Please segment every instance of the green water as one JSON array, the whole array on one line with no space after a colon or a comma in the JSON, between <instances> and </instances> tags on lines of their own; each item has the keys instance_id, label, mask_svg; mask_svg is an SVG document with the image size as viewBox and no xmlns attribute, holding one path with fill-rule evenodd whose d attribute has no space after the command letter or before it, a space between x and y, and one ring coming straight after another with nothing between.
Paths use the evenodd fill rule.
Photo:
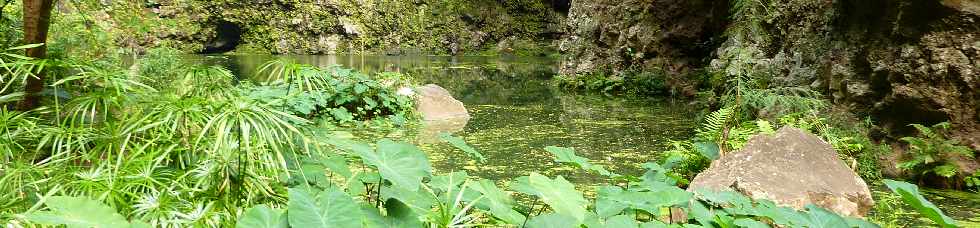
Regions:
<instances>
[{"instance_id":1,"label":"green water","mask_svg":"<svg viewBox=\"0 0 980 228\"><path fill-rule=\"evenodd\" d=\"M549 59L524 58L400 56L287 56L300 62L320 66L339 65L367 72L393 71L407 74L419 84L437 84L447 89L466 106L472 116L467 123L434 129L424 126L417 126L377 131L360 129L354 133L366 140L383 137L395 138L415 143L428 153L437 172L447 172L464 170L470 174L493 180L504 181L533 172L563 176L580 185L595 185L603 182L603 178L554 163L551 155L542 149L547 146L574 147L578 154L621 174L641 174L640 164L658 160L658 151L663 151L671 140L682 140L692 137L699 109L682 100L609 96L601 94L585 94L560 91L549 85L550 78L555 74L558 63ZM923 190L926 197L966 227L980 227L980 195L955 191ZM917 227L932 224L915 215L912 209L897 201L885 187L875 186L873 196L881 204L892 199L898 208L873 213L892 215L894 224L900 227ZM242 77L254 77L260 65L276 57L251 55L247 56L210 56L204 62L226 66ZM486 157L486 161L479 163L435 137L434 131L447 129L462 137Z\"/></svg>"},{"instance_id":2,"label":"green water","mask_svg":"<svg viewBox=\"0 0 980 228\"><path fill-rule=\"evenodd\" d=\"M466 170L469 174L496 180L506 180L535 172L564 176L571 181L582 184L595 184L600 181L600 177L567 168L553 162L553 157L542 149L547 146L574 147L579 155L606 166L612 171L627 174L641 174L640 164L658 160L657 151L663 151L671 140L682 140L692 136L697 110L683 101L647 98L629 98L608 96L600 94L579 94L560 91L550 86L550 78L555 74L557 63L550 59L534 58L395 56L287 56L303 63L320 66L339 65L367 72L392 71L409 75L418 84L436 84L445 88L466 105L472 117L463 125L448 127L454 135L462 137L487 158L480 164L437 138L434 130L424 125L383 133L383 137L393 137L419 144L429 154L435 169L439 172ZM211 56L206 62L227 66L238 75L254 78L258 68L274 56ZM361 132L377 138L376 132Z\"/></svg>"}]
</instances>

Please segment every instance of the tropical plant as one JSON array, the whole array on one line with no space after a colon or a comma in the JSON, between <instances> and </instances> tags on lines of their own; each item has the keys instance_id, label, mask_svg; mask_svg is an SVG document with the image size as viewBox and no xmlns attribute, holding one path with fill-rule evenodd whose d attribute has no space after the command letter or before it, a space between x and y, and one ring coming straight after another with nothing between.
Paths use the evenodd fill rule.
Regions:
<instances>
[{"instance_id":1,"label":"tropical plant","mask_svg":"<svg viewBox=\"0 0 980 228\"><path fill-rule=\"evenodd\" d=\"M905 203L910 205L924 216L942 227L957 227L957 222L947 216L937 207L932 203L925 199L918 190L918 187L909 183L885 179L883 181L887 187L900 196Z\"/></svg>"},{"instance_id":2,"label":"tropical plant","mask_svg":"<svg viewBox=\"0 0 980 228\"><path fill-rule=\"evenodd\" d=\"M956 139L947 139L945 132L951 125L947 122L942 122L929 127L917 124L910 125L918 130L920 137L904 137L899 139L909 144L910 158L902 162L897 166L901 169L911 171L918 175L922 175L933 174L948 178L960 174L959 168L954 164L950 158L956 156L962 156L970 158L974 157L974 152L968 147L960 145Z\"/></svg>"}]
</instances>

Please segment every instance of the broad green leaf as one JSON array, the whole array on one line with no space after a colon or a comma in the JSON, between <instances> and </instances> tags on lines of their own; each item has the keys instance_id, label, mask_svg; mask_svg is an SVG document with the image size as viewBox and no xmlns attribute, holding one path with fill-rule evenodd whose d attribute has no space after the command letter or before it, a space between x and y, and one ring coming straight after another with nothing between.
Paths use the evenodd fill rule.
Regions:
<instances>
[{"instance_id":1,"label":"broad green leaf","mask_svg":"<svg viewBox=\"0 0 980 228\"><path fill-rule=\"evenodd\" d=\"M70 228L105 228L128 227L130 226L129 222L112 208L92 199L81 197L53 196L44 200L49 210L30 213L25 216L29 221L46 225L65 225Z\"/></svg>"},{"instance_id":2,"label":"broad green leaf","mask_svg":"<svg viewBox=\"0 0 980 228\"><path fill-rule=\"evenodd\" d=\"M850 217L846 217L844 218L847 223L849 227L866 228L880 228L880 226L878 225L862 219L854 218Z\"/></svg>"},{"instance_id":3,"label":"broad green leaf","mask_svg":"<svg viewBox=\"0 0 980 228\"><path fill-rule=\"evenodd\" d=\"M742 218L734 220L734 224L740 227L749 228L769 228L770 226L766 224L752 219L746 218Z\"/></svg>"},{"instance_id":4,"label":"broad green leaf","mask_svg":"<svg viewBox=\"0 0 980 228\"><path fill-rule=\"evenodd\" d=\"M470 188L481 193L485 198L477 203L477 207L485 210L489 210L493 216L511 224L519 224L525 220L525 216L514 210L513 208L514 201L508 193L500 189L491 180L481 180L475 184L470 186Z\"/></svg>"},{"instance_id":5,"label":"broad green leaf","mask_svg":"<svg viewBox=\"0 0 980 228\"><path fill-rule=\"evenodd\" d=\"M675 187L677 180L667 175L668 171L657 163L649 162L642 165L648 169L642 177L642 185L652 191L659 191L657 190L673 187Z\"/></svg>"},{"instance_id":6,"label":"broad green leaf","mask_svg":"<svg viewBox=\"0 0 980 228\"><path fill-rule=\"evenodd\" d=\"M485 161L485 157L478 151L474 148L467 144L462 138L450 135L450 134L444 132L439 134L442 140L447 142L453 146L463 151L473 158L475 158L481 162Z\"/></svg>"},{"instance_id":7,"label":"broad green leaf","mask_svg":"<svg viewBox=\"0 0 980 228\"><path fill-rule=\"evenodd\" d=\"M579 228L580 222L576 221L576 218L570 217L566 215L555 213L548 213L533 217L528 221L526 227L531 228Z\"/></svg>"},{"instance_id":8,"label":"broad green leaf","mask_svg":"<svg viewBox=\"0 0 980 228\"><path fill-rule=\"evenodd\" d=\"M313 183L319 186L325 186L329 185L325 169L322 165L313 163L307 163L303 162L306 164L302 164L300 168L300 172L295 177L299 179L308 183Z\"/></svg>"},{"instance_id":9,"label":"broad green leaf","mask_svg":"<svg viewBox=\"0 0 980 228\"><path fill-rule=\"evenodd\" d=\"M640 227L642 228L665 228L670 227L669 225L665 223L658 220L653 220L640 224Z\"/></svg>"},{"instance_id":10,"label":"broad green leaf","mask_svg":"<svg viewBox=\"0 0 980 228\"><path fill-rule=\"evenodd\" d=\"M617 199L623 192L623 189L621 187L615 186L602 186L597 189L597 195L595 209L598 216L602 218L607 218L621 213L624 209L628 208L628 204L624 203Z\"/></svg>"},{"instance_id":11,"label":"broad green leaf","mask_svg":"<svg viewBox=\"0 0 980 228\"><path fill-rule=\"evenodd\" d=\"M422 179L429 176L431 172L431 167L425 154L413 145L384 139L378 142L376 153L371 153L364 151L355 151L365 162L378 168L382 177L396 185L412 191L418 190Z\"/></svg>"},{"instance_id":12,"label":"broad green leaf","mask_svg":"<svg viewBox=\"0 0 980 228\"><path fill-rule=\"evenodd\" d=\"M932 203L924 198L918 191L918 187L912 184L904 182L885 179L883 181L889 189L901 196L904 202L910 205L918 211L922 215L943 227L956 227L956 221L946 215L937 207Z\"/></svg>"},{"instance_id":13,"label":"broad green leaf","mask_svg":"<svg viewBox=\"0 0 980 228\"><path fill-rule=\"evenodd\" d=\"M330 227L360 227L361 223L361 214L354 201L345 193L335 188L330 188L325 190L314 197L305 190L297 188L289 188L288 215L288 219L290 226L295 227L325 228Z\"/></svg>"},{"instance_id":14,"label":"broad green leaf","mask_svg":"<svg viewBox=\"0 0 980 228\"><path fill-rule=\"evenodd\" d=\"M282 209L272 209L264 205L258 205L247 210L243 216L239 218L236 227L241 228L287 228L288 226L287 220Z\"/></svg>"},{"instance_id":15,"label":"broad green leaf","mask_svg":"<svg viewBox=\"0 0 980 228\"><path fill-rule=\"evenodd\" d=\"M136 220L132 221L129 227L130 228L154 228L152 225L145 222L139 221L134 221Z\"/></svg>"},{"instance_id":16,"label":"broad green leaf","mask_svg":"<svg viewBox=\"0 0 980 228\"><path fill-rule=\"evenodd\" d=\"M691 193L675 187L675 189L667 189L655 192L645 191L641 192L633 191L617 191L613 189L609 192L600 193L603 204L601 208L598 201L596 205L597 209L609 210L609 205L618 206L624 206L631 208L645 211L654 215L659 215L662 209L670 206L688 203L691 197ZM600 215L608 215L612 213L611 211L605 211ZM620 208L616 207L610 207L614 210Z\"/></svg>"},{"instance_id":17,"label":"broad green leaf","mask_svg":"<svg viewBox=\"0 0 980 228\"><path fill-rule=\"evenodd\" d=\"M565 163L571 163L576 165L581 168L589 171L593 171L601 175L608 176L616 176L607 170L602 166L593 164L586 158L576 155L574 149L570 148L558 147L553 146L549 146L544 149L555 156L556 156L555 161Z\"/></svg>"},{"instance_id":18,"label":"broad green leaf","mask_svg":"<svg viewBox=\"0 0 980 228\"><path fill-rule=\"evenodd\" d=\"M569 182L559 175L555 180L534 172L529 177L529 183L536 192L538 197L552 208L552 210L559 214L573 218L575 223L579 223L583 221L588 203L582 195L582 193L575 190L574 185Z\"/></svg>"},{"instance_id":19,"label":"broad green leaf","mask_svg":"<svg viewBox=\"0 0 980 228\"><path fill-rule=\"evenodd\" d=\"M388 224L400 227L422 227L422 221L419 220L419 216L410 209L408 205L404 204L397 200L390 199L385 202L384 206L388 214Z\"/></svg>"},{"instance_id":20,"label":"broad green leaf","mask_svg":"<svg viewBox=\"0 0 980 228\"><path fill-rule=\"evenodd\" d=\"M840 216L832 212L831 212L812 204L805 205L809 216L810 223L810 227L850 227L845 219Z\"/></svg>"},{"instance_id":21,"label":"broad green leaf","mask_svg":"<svg viewBox=\"0 0 980 228\"><path fill-rule=\"evenodd\" d=\"M528 176L524 176L516 178L509 183L509 189L513 190L514 191L525 193L529 195L537 195L539 194L536 189L533 188L530 183L529 178Z\"/></svg>"},{"instance_id":22,"label":"broad green leaf","mask_svg":"<svg viewBox=\"0 0 980 228\"><path fill-rule=\"evenodd\" d=\"M802 226L809 223L809 218L804 215L800 212L792 208L777 206L773 201L762 199L756 200L755 215L770 218L775 224L783 226Z\"/></svg>"},{"instance_id":23,"label":"broad green leaf","mask_svg":"<svg viewBox=\"0 0 980 228\"><path fill-rule=\"evenodd\" d=\"M688 215L702 225L709 226L711 225L711 223L715 216L715 213L707 208L702 202L696 200L690 204L690 209Z\"/></svg>"},{"instance_id":24,"label":"broad green leaf","mask_svg":"<svg viewBox=\"0 0 980 228\"><path fill-rule=\"evenodd\" d=\"M595 214L590 212L586 214L585 218L583 221L581 225L587 228L604 228L605 224L603 223L603 219L599 218L600 217Z\"/></svg>"},{"instance_id":25,"label":"broad green leaf","mask_svg":"<svg viewBox=\"0 0 980 228\"><path fill-rule=\"evenodd\" d=\"M605 223L605 227L612 228L636 228L639 226L638 222L629 216L623 215L617 215L607 219Z\"/></svg>"},{"instance_id":26,"label":"broad green leaf","mask_svg":"<svg viewBox=\"0 0 980 228\"><path fill-rule=\"evenodd\" d=\"M333 156L328 156L321 158L320 162L324 166L329 170L342 176L350 178L352 174L350 170L346 160L343 156L337 155L331 155Z\"/></svg>"},{"instance_id":27,"label":"broad green leaf","mask_svg":"<svg viewBox=\"0 0 980 228\"><path fill-rule=\"evenodd\" d=\"M702 155L710 159L711 160L717 160L720 156L720 149L717 143L713 142L695 142L694 145L697 151Z\"/></svg>"},{"instance_id":28,"label":"broad green leaf","mask_svg":"<svg viewBox=\"0 0 980 228\"><path fill-rule=\"evenodd\" d=\"M427 192L416 190L410 190L397 186L386 187L388 186L382 188L382 199L395 199L406 205L407 207L412 209L418 214L424 214L431 210L432 207L437 204L437 199L433 198L432 195Z\"/></svg>"},{"instance_id":29,"label":"broad green leaf","mask_svg":"<svg viewBox=\"0 0 980 228\"><path fill-rule=\"evenodd\" d=\"M441 175L433 176L427 185L435 189L439 189L444 192L446 192L453 188L456 188L465 182L469 176L465 171L457 171L445 175Z\"/></svg>"},{"instance_id":30,"label":"broad green leaf","mask_svg":"<svg viewBox=\"0 0 980 228\"><path fill-rule=\"evenodd\" d=\"M386 202L385 206L388 216L382 216L377 208L373 205L362 204L360 207L363 215L363 223L365 228L414 228L423 227L421 222L416 214L412 213L412 211L396 200L391 199Z\"/></svg>"}]
</instances>

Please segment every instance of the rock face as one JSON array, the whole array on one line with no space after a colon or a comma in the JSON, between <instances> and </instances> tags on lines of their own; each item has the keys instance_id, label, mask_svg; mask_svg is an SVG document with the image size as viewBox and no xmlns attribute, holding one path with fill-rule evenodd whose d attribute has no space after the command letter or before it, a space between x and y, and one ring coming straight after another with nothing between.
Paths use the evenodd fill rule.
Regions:
<instances>
[{"instance_id":1,"label":"rock face","mask_svg":"<svg viewBox=\"0 0 980 228\"><path fill-rule=\"evenodd\" d=\"M608 73L617 73L622 71L659 69L672 76L685 76L692 70L705 65L705 61L719 43L712 40L723 32L728 18L728 1L697 0L594 0L592 1L573 1L568 17L565 22L565 34L561 41L559 48L564 55L560 73L570 75L600 71Z\"/></svg>"},{"instance_id":2,"label":"rock face","mask_svg":"<svg viewBox=\"0 0 980 228\"><path fill-rule=\"evenodd\" d=\"M482 50L504 39L512 37L529 40L554 39L569 4L567 0L466 1L418 0L407 1L399 0L364 1L360 0L302 0L276 1L260 0L238 1L186 0L158 0L153 8L163 18L169 18L182 24L161 37L188 43L194 43L215 37L214 25L222 20L242 27L242 43L274 53L314 54L372 52L388 51L397 54L413 52L432 53L451 53Z\"/></svg>"},{"instance_id":3,"label":"rock face","mask_svg":"<svg viewBox=\"0 0 980 228\"><path fill-rule=\"evenodd\" d=\"M870 115L875 123L892 139L917 133L909 124L914 123L929 125L945 121L951 122L954 128L953 136L976 149L980 149L980 52L980 16L977 12L980 1L971 0L836 0L832 1L775 1L765 8L776 10L766 16L766 34L777 34L761 40L729 40L718 50L718 56L725 56L726 52L756 48L760 53L752 58L759 61L755 67L763 72L773 72L773 84L807 86L831 97L836 103L845 105L862 115ZM719 59L719 66L739 59Z\"/></svg>"},{"instance_id":4,"label":"rock face","mask_svg":"<svg viewBox=\"0 0 980 228\"><path fill-rule=\"evenodd\" d=\"M470 117L462 102L457 100L445 89L437 85L432 84L428 84L417 88L417 94L415 98L416 106L417 110L425 121L443 121L459 119L469 119Z\"/></svg>"},{"instance_id":5,"label":"rock face","mask_svg":"<svg viewBox=\"0 0 980 228\"><path fill-rule=\"evenodd\" d=\"M882 135L893 140L916 133L908 124L915 123L930 125L945 121L951 122L954 128L953 137L980 151L980 0L837 0L817 1L795 0L754 2L763 5L754 10L750 7L743 12L732 12L729 1L622 0L594 0L590 1L574 1L565 23L566 29L560 48L565 56L560 72L566 74L631 70L660 71L676 78L692 69L706 67L711 71L722 72L741 61L751 60L752 71L769 74L772 86L806 86L832 98L837 103L850 107L860 115L869 115L884 131ZM748 37L735 36L745 30Z\"/></svg>"},{"instance_id":6,"label":"rock face","mask_svg":"<svg viewBox=\"0 0 980 228\"><path fill-rule=\"evenodd\" d=\"M808 204L815 204L843 215L862 217L874 206L868 186L858 175L847 167L830 145L816 136L796 128L784 127L773 136L759 135L749 141L743 149L714 161L707 170L697 175L691 183L689 190L705 189L714 191L729 190L737 191L755 199L769 199L780 205L801 209Z\"/></svg>"}]
</instances>

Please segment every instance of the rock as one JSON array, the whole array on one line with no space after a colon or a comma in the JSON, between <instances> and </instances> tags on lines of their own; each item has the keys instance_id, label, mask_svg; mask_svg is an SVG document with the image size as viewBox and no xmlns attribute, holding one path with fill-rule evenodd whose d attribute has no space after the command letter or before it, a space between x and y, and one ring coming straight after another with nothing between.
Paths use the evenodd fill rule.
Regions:
<instances>
[{"instance_id":1,"label":"rock","mask_svg":"<svg viewBox=\"0 0 980 228\"><path fill-rule=\"evenodd\" d=\"M415 99L416 105L416 109L425 121L434 121L458 119L469 119L470 117L462 102L457 100L445 89L437 85L432 84L428 84L417 88Z\"/></svg>"},{"instance_id":2,"label":"rock","mask_svg":"<svg viewBox=\"0 0 980 228\"><path fill-rule=\"evenodd\" d=\"M980 15L980 0L942 0L941 3L946 6L952 8L965 12L970 13L976 15Z\"/></svg>"},{"instance_id":3,"label":"rock","mask_svg":"<svg viewBox=\"0 0 980 228\"><path fill-rule=\"evenodd\" d=\"M861 217L867 214L874 204L867 184L838 157L837 153L830 145L814 135L792 127L784 127L773 135L760 135L751 139L743 149L714 161L708 169L697 175L691 183L689 190L703 189L716 191L733 190L744 194L754 199L768 199L779 205L801 209L808 204L814 204L846 216Z\"/></svg>"},{"instance_id":4,"label":"rock","mask_svg":"<svg viewBox=\"0 0 980 228\"><path fill-rule=\"evenodd\" d=\"M694 0L596 0L592 1L572 1L567 19L564 22L564 34L560 41L559 49L563 56L559 70L559 74L572 75L602 72L612 75L633 69L656 69L663 72L673 83L669 83L668 87L676 91L686 91L683 87L693 84L687 76L695 69L703 65L702 61L711 55L711 49L719 44L713 38L722 34L729 18L729 4L724 1Z\"/></svg>"}]
</instances>

